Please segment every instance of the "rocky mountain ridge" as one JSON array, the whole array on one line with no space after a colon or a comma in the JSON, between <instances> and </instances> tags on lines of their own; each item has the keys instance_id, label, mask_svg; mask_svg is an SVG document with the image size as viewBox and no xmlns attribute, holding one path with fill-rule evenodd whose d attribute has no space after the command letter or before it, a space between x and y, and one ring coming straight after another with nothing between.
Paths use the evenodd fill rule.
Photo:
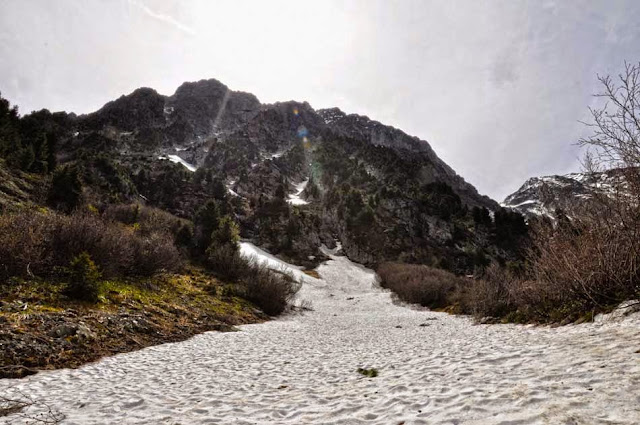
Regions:
<instances>
[{"instance_id":1,"label":"rocky mountain ridge","mask_svg":"<svg viewBox=\"0 0 640 425\"><path fill-rule=\"evenodd\" d=\"M154 151L159 154L174 154L190 164L200 166L205 162L208 145L214 141L249 142L258 147L263 154L276 155L288 149L303 138L349 137L367 141L373 145L388 147L407 156L421 154L432 163L433 170L424 170L424 179L435 181L449 180L469 204L496 208L496 204L488 198L479 195L473 186L467 183L435 154L428 143L394 128L355 114L348 115L336 108L316 111L307 103L287 102L272 104L261 104L255 96L248 93L233 91L218 81L214 79L182 84L172 96L164 96L149 88L142 88L107 104L96 112L77 117L78 139L82 140L97 132L115 142L121 153L147 152ZM258 159L258 152L252 152L251 159ZM334 112L334 119L327 118Z\"/></svg>"},{"instance_id":2,"label":"rocky mountain ridge","mask_svg":"<svg viewBox=\"0 0 640 425\"><path fill-rule=\"evenodd\" d=\"M528 218L539 217L546 217L554 219L556 210L561 210L567 214L588 207L595 197L603 195L607 196L614 195L617 190L623 190L624 171L615 169L603 172L587 173L572 173L564 175L555 175L530 178L515 192L505 198L501 205L505 207L519 212Z\"/></svg>"},{"instance_id":3,"label":"rocky mountain ridge","mask_svg":"<svg viewBox=\"0 0 640 425\"><path fill-rule=\"evenodd\" d=\"M263 105L251 94L231 90L216 79L182 84L172 96L164 96L149 88L142 88L108 103L98 111L85 115L39 112L43 128L56 137L58 164L79 167L84 185L85 200L96 207L121 202L143 202L188 219L209 199L219 199L239 222L243 236L282 256L298 260L317 257L320 244L331 246L340 240L344 250L353 260L368 264L397 259L426 263L461 271L472 271L476 262L488 257L508 258L510 254L496 245L491 222L474 223L478 215L473 210L497 211L500 207L496 202L482 195L439 158L427 142L363 116L345 113L336 108L315 111L308 103L291 101Z\"/></svg>"}]
</instances>

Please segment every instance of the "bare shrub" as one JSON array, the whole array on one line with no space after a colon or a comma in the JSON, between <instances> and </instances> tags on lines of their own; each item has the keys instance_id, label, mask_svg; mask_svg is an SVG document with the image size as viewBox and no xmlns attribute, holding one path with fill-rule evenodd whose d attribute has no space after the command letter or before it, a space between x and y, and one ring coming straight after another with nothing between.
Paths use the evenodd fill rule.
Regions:
<instances>
[{"instance_id":1,"label":"bare shrub","mask_svg":"<svg viewBox=\"0 0 640 425\"><path fill-rule=\"evenodd\" d=\"M155 232L145 236L137 236L132 239L133 245L133 267L132 274L149 276L161 270L173 272L178 270L182 267L183 263L179 250L174 244L173 239L169 234Z\"/></svg>"},{"instance_id":2,"label":"bare shrub","mask_svg":"<svg viewBox=\"0 0 640 425\"><path fill-rule=\"evenodd\" d=\"M64 420L65 416L55 410L50 406L44 403L38 402L14 387L9 387L0 394L0 418L5 417L7 422L5 423L47 424L57 424ZM38 413L28 413L24 411L31 408L40 412Z\"/></svg>"},{"instance_id":3,"label":"bare shrub","mask_svg":"<svg viewBox=\"0 0 640 425\"><path fill-rule=\"evenodd\" d=\"M532 256L531 264L534 294L542 292L545 296L539 296L551 309L560 306L569 313L603 308L616 304L637 294L640 289L640 278L639 257L636 252L636 241L630 239L624 229L618 226L607 224L607 220L592 220L588 218L582 222L575 219L573 223L555 227L539 226L534 233L535 251ZM531 303L537 301L530 296L527 302Z\"/></svg>"},{"instance_id":4,"label":"bare shrub","mask_svg":"<svg viewBox=\"0 0 640 425\"><path fill-rule=\"evenodd\" d=\"M104 211L103 216L108 219L114 221L129 225L132 225L138 222L140 218L140 212L143 207L139 204L118 204L116 205L109 205Z\"/></svg>"},{"instance_id":5,"label":"bare shrub","mask_svg":"<svg viewBox=\"0 0 640 425\"><path fill-rule=\"evenodd\" d=\"M462 312L473 314L477 317L499 317L503 316L515 308L512 291L518 279L509 272L493 262L485 271L481 279L475 280L469 280L466 285L460 288L459 296Z\"/></svg>"},{"instance_id":6,"label":"bare shrub","mask_svg":"<svg viewBox=\"0 0 640 425\"><path fill-rule=\"evenodd\" d=\"M149 235L153 233L167 233L175 236L183 225L187 223L187 220L181 219L165 211L159 209L138 204L126 204L122 205L111 205L104 211L103 215L106 219L129 225L137 225L137 231L143 235Z\"/></svg>"},{"instance_id":7,"label":"bare shrub","mask_svg":"<svg viewBox=\"0 0 640 425\"><path fill-rule=\"evenodd\" d=\"M219 276L223 279L233 281L238 281L246 275L250 266L249 261L241 257L238 251L237 245L231 244L223 244L215 246L213 244L207 251L207 266Z\"/></svg>"},{"instance_id":8,"label":"bare shrub","mask_svg":"<svg viewBox=\"0 0 640 425\"><path fill-rule=\"evenodd\" d=\"M625 63L624 71L614 78L610 76L598 76L603 90L595 96L605 101L601 107L590 108L592 120L588 125L592 131L591 136L580 140L579 144L588 149L584 166L589 172L607 170L604 189L595 195L594 205L581 215L581 219L570 233L562 229L553 235L554 239L546 250L541 247L541 261L536 270L538 275L556 275L569 286L571 293L576 294L587 304L599 306L603 303L619 302L623 298L636 297L640 290L640 243L640 141L640 64ZM563 261L565 271L560 273L558 261ZM553 258L553 254L560 254L560 258ZM561 248L567 253L560 253Z\"/></svg>"},{"instance_id":9,"label":"bare shrub","mask_svg":"<svg viewBox=\"0 0 640 425\"><path fill-rule=\"evenodd\" d=\"M381 279L381 286L392 290L404 301L432 308L444 307L453 304L453 295L458 288L467 284L466 280L444 270L438 269L424 265L407 264L387 262L382 264L378 267L377 272Z\"/></svg>"},{"instance_id":10,"label":"bare shrub","mask_svg":"<svg viewBox=\"0 0 640 425\"><path fill-rule=\"evenodd\" d=\"M12 214L0 215L0 278L6 278L12 276L26 276L46 270L48 265L49 238L53 231L52 229L54 224L51 220L47 220L45 216L35 211L30 211L20 214Z\"/></svg>"},{"instance_id":11,"label":"bare shrub","mask_svg":"<svg viewBox=\"0 0 640 425\"><path fill-rule=\"evenodd\" d=\"M100 268L106 277L111 277L126 274L133 267L133 253L132 240L135 236L117 225L106 222L96 215L87 213L77 213L70 216L63 216L55 214L49 214L49 219L55 222L55 230L51 237L51 252L54 266L66 266L75 257L83 252L87 252Z\"/></svg>"},{"instance_id":12,"label":"bare shrub","mask_svg":"<svg viewBox=\"0 0 640 425\"><path fill-rule=\"evenodd\" d=\"M294 277L287 273L274 271L268 268L265 264L245 260L247 263L246 275L241 279L245 297L260 307L265 313L273 316L282 313L294 297L301 287L301 282L297 281Z\"/></svg>"},{"instance_id":13,"label":"bare shrub","mask_svg":"<svg viewBox=\"0 0 640 425\"><path fill-rule=\"evenodd\" d=\"M556 223L535 222L531 224L532 246L527 255L527 271L521 276L516 276L506 270L491 266L483 277L466 288L462 296L465 312L481 316L505 317L519 321L554 322L577 318L594 311L605 311L625 300L637 297L640 292L640 267L635 242L622 226L611 221L612 215L605 217L605 210L582 211L580 217L570 220L563 218Z\"/></svg>"},{"instance_id":14,"label":"bare shrub","mask_svg":"<svg viewBox=\"0 0 640 425\"><path fill-rule=\"evenodd\" d=\"M143 234L148 234L156 232L168 234L175 237L182 226L188 222L187 220L181 219L165 211L155 208L145 207L141 210L140 217L140 232Z\"/></svg>"},{"instance_id":15,"label":"bare shrub","mask_svg":"<svg viewBox=\"0 0 640 425\"><path fill-rule=\"evenodd\" d=\"M173 242L173 237L167 233L158 232L142 235L132 228L106 220L95 214L77 212L70 216L50 212L26 210L19 212L0 216L0 277L6 278L12 276L29 277L33 274L41 276L49 276L60 275L78 255L86 253L99 268L103 276L108 277L131 275L150 275L161 270L173 271L178 269L182 262L180 254Z\"/></svg>"},{"instance_id":16,"label":"bare shrub","mask_svg":"<svg viewBox=\"0 0 640 425\"><path fill-rule=\"evenodd\" d=\"M586 171L598 179L597 189L589 199L567 212L568 216L559 215L554 223L539 222L530 224L533 243L528 255L527 277L510 282L507 291L511 310L516 309L517 313L534 320L553 321L575 318L594 311L601 311L640 294L640 160L640 64L626 64L623 72L615 78L598 76L604 90L595 96L603 101L600 107L591 108L592 121L587 124L592 130L592 135L578 142L588 149L584 162ZM468 297L477 301L484 296L476 294ZM486 284L498 285L490 278ZM475 285L471 292L484 288Z\"/></svg>"},{"instance_id":17,"label":"bare shrub","mask_svg":"<svg viewBox=\"0 0 640 425\"><path fill-rule=\"evenodd\" d=\"M207 265L214 273L223 279L238 282L240 291L239 295L254 303L263 310L266 314L273 315L281 314L292 300L301 287L301 283L288 273L271 270L266 265L255 260L242 257L239 252L236 244L226 243L216 246L212 245L207 251L208 256Z\"/></svg>"}]
</instances>

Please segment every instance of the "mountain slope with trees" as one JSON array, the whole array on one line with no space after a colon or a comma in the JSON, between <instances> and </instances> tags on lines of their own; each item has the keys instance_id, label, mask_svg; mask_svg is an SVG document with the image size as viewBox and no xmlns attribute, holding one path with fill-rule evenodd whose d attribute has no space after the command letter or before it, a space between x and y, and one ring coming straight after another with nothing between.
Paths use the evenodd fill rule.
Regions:
<instances>
[{"instance_id":1,"label":"mountain slope with trees","mask_svg":"<svg viewBox=\"0 0 640 425\"><path fill-rule=\"evenodd\" d=\"M181 85L171 97L144 87L109 103L95 113L80 115L42 111L11 120L32 121L44 138L29 137L29 148L18 156L33 164L22 164L17 157L6 161L32 172L43 166L55 171L47 198L50 206L66 211L88 203L102 211L111 204L137 202L163 209L183 219L193 220L197 210L210 199L218 199L238 223L241 235L286 258L305 264L311 256L320 259L319 245L333 246L336 240L342 241L345 253L355 260L368 264L400 259L437 265L460 273L470 273L487 259L516 260L519 255L500 246L494 223L474 221L474 209L498 211L498 203L480 194L437 157L428 143L365 117L345 114L337 109L315 111L309 104L296 102L262 104L251 94L232 91L216 80L203 80ZM308 181L297 206L287 201L297 184ZM65 195L64 187L74 187L73 194ZM43 150L41 141L52 148Z\"/></svg>"}]
</instances>

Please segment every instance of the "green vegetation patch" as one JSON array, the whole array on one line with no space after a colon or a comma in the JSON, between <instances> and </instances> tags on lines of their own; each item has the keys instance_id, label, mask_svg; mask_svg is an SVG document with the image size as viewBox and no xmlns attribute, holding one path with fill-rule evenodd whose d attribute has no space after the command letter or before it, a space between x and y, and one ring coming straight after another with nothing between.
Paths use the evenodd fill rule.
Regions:
<instances>
[{"instance_id":1,"label":"green vegetation patch","mask_svg":"<svg viewBox=\"0 0 640 425\"><path fill-rule=\"evenodd\" d=\"M366 377L370 378L374 378L378 376L379 374L378 370L374 368L369 369L363 368L359 368L358 367L357 372Z\"/></svg>"}]
</instances>

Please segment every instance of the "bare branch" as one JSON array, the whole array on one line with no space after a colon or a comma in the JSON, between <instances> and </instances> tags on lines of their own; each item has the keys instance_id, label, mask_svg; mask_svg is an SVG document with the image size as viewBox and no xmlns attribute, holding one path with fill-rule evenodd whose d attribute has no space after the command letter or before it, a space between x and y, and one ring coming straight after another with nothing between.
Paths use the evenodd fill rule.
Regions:
<instances>
[{"instance_id":1,"label":"bare branch","mask_svg":"<svg viewBox=\"0 0 640 425\"><path fill-rule=\"evenodd\" d=\"M55 411L52 407L45 403L38 403L31 397L16 388L11 387L6 389L4 394L0 394L0 418L5 418L7 424L20 423L50 425L59 424L65 417L60 413ZM35 413L28 412L29 408L33 409Z\"/></svg>"}]
</instances>

